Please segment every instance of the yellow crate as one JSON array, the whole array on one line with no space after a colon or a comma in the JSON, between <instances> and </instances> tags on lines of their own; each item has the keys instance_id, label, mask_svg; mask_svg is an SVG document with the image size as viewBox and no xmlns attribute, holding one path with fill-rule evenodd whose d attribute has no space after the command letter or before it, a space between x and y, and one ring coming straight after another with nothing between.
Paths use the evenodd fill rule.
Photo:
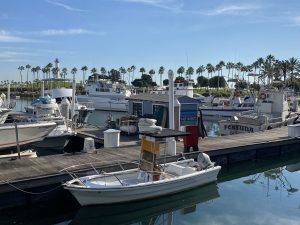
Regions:
<instances>
[{"instance_id":1,"label":"yellow crate","mask_svg":"<svg viewBox=\"0 0 300 225\"><path fill-rule=\"evenodd\" d=\"M152 153L157 154L159 155L160 151L160 143L157 141L154 142L146 140L146 139L144 136L142 139L141 150L143 151L147 151Z\"/></svg>"}]
</instances>

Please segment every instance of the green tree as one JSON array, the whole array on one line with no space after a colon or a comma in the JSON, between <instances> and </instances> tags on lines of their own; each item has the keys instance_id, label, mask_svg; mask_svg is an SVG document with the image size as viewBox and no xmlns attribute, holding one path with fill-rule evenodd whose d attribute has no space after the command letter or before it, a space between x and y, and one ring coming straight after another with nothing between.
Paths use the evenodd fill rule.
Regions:
<instances>
[{"instance_id":1,"label":"green tree","mask_svg":"<svg viewBox=\"0 0 300 225\"><path fill-rule=\"evenodd\" d=\"M186 70L187 79L190 80L191 80L191 78L194 73L194 68L192 67L188 67L187 72Z\"/></svg>"},{"instance_id":2,"label":"green tree","mask_svg":"<svg viewBox=\"0 0 300 225\"><path fill-rule=\"evenodd\" d=\"M153 77L155 73L156 73L154 69L151 69L149 72L150 77L151 75L151 77L153 81Z\"/></svg>"},{"instance_id":3,"label":"green tree","mask_svg":"<svg viewBox=\"0 0 300 225\"><path fill-rule=\"evenodd\" d=\"M94 66L91 70L92 75L93 74L97 73L97 70Z\"/></svg>"},{"instance_id":4,"label":"green tree","mask_svg":"<svg viewBox=\"0 0 300 225\"><path fill-rule=\"evenodd\" d=\"M32 66L28 64L24 67L27 69L27 89L28 87L28 80L29 82L28 77L29 71L31 67Z\"/></svg>"},{"instance_id":5,"label":"green tree","mask_svg":"<svg viewBox=\"0 0 300 225\"><path fill-rule=\"evenodd\" d=\"M24 66L19 66L18 69L20 72L21 85L22 84L23 82L23 80L22 71L25 70ZM22 90L22 86L21 86L21 90Z\"/></svg>"},{"instance_id":6,"label":"green tree","mask_svg":"<svg viewBox=\"0 0 300 225\"><path fill-rule=\"evenodd\" d=\"M181 75L185 72L185 68L182 66L177 69L177 74L179 74L179 76L183 76Z\"/></svg>"},{"instance_id":7,"label":"green tree","mask_svg":"<svg viewBox=\"0 0 300 225\"><path fill-rule=\"evenodd\" d=\"M85 79L86 75L86 70L87 72L88 68L85 64L84 67L83 65L81 69L83 73L82 81L82 85L84 85L86 78Z\"/></svg>"},{"instance_id":8,"label":"green tree","mask_svg":"<svg viewBox=\"0 0 300 225\"><path fill-rule=\"evenodd\" d=\"M162 66L160 66L158 73L160 76L160 86L162 86L162 75L164 74L165 68Z\"/></svg>"},{"instance_id":9,"label":"green tree","mask_svg":"<svg viewBox=\"0 0 300 225\"><path fill-rule=\"evenodd\" d=\"M199 87L207 87L208 85L208 79L206 77L202 76L198 76L197 79L197 83Z\"/></svg>"},{"instance_id":10,"label":"green tree","mask_svg":"<svg viewBox=\"0 0 300 225\"><path fill-rule=\"evenodd\" d=\"M225 77L221 77L215 76L210 79L209 80L209 86L212 87L217 88L219 83L219 87L226 87L226 82L224 78Z\"/></svg>"},{"instance_id":11,"label":"green tree","mask_svg":"<svg viewBox=\"0 0 300 225\"><path fill-rule=\"evenodd\" d=\"M112 82L116 82L120 80L121 76L119 71L114 69L111 69L110 72L110 76L109 77Z\"/></svg>"},{"instance_id":12,"label":"green tree","mask_svg":"<svg viewBox=\"0 0 300 225\"><path fill-rule=\"evenodd\" d=\"M101 75L106 75L107 72L105 68L103 67L100 68Z\"/></svg>"},{"instance_id":13,"label":"green tree","mask_svg":"<svg viewBox=\"0 0 300 225\"><path fill-rule=\"evenodd\" d=\"M168 86L169 84L169 79L165 79L164 81L163 79L163 84L164 86Z\"/></svg>"},{"instance_id":14,"label":"green tree","mask_svg":"<svg viewBox=\"0 0 300 225\"><path fill-rule=\"evenodd\" d=\"M141 67L139 71L140 73L141 71L142 75L144 74L146 70L145 69L144 67Z\"/></svg>"}]
</instances>

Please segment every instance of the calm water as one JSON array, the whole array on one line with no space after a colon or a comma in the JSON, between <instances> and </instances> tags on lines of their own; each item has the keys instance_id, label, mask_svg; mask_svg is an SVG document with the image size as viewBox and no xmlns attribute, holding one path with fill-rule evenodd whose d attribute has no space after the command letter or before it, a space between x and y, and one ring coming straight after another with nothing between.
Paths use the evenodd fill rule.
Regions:
<instances>
[{"instance_id":1,"label":"calm water","mask_svg":"<svg viewBox=\"0 0 300 225\"><path fill-rule=\"evenodd\" d=\"M300 225L300 156L293 156L292 159L270 160L272 159L256 162L250 162L237 165L226 168L222 168L217 184L213 184L156 200L144 201L139 203L110 206L88 207L80 207L68 193L51 200L52 203L40 205L33 207L25 207L0 211L0 224L41 224L45 225L50 224L73 225L78 224L82 225L89 224L123 224L146 225L176 224L180 225L185 224L210 224L225 225L230 224L261 225L279 225L283 224L294 225Z\"/></svg>"},{"instance_id":2,"label":"calm water","mask_svg":"<svg viewBox=\"0 0 300 225\"><path fill-rule=\"evenodd\" d=\"M153 225L211 224L220 225L235 224L256 225L283 224L300 225L300 155L287 158L261 160L257 162L246 162L228 167L223 167L219 175L217 184L213 184L156 200L144 201L139 203L97 207L80 207L67 191L58 196L55 195L46 203L28 207L24 207L7 210L0 210L0 224L59 224L63 225L72 224L116 224ZM218 129L217 123L209 122L206 124L209 135L217 135ZM100 125L105 120L103 115L109 115L96 111L91 119L95 119L95 123Z\"/></svg>"}]
</instances>

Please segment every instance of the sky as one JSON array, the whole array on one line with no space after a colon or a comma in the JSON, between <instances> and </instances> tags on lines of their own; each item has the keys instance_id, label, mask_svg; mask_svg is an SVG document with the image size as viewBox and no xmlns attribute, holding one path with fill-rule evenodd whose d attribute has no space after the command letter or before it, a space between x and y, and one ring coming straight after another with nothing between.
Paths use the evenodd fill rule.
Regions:
<instances>
[{"instance_id":1,"label":"sky","mask_svg":"<svg viewBox=\"0 0 300 225\"><path fill-rule=\"evenodd\" d=\"M59 59L61 68L66 67L69 71L74 67L78 68L77 79L81 80L81 67L85 65L90 69L104 67L108 70L115 68L136 66L135 76L140 77L139 68L144 67L148 73L151 68L157 72L160 66L164 66L166 70L172 69L176 71L180 66L196 68L209 63L216 64L220 61L248 64L253 63L258 57L265 57L270 54L281 60L293 57L300 58L300 0L294 0L158 0L1 0L0 15L0 80L11 80L20 81L19 66L31 65L43 67L50 63L54 64L55 57ZM23 77L27 73L23 70Z\"/></svg>"}]
</instances>

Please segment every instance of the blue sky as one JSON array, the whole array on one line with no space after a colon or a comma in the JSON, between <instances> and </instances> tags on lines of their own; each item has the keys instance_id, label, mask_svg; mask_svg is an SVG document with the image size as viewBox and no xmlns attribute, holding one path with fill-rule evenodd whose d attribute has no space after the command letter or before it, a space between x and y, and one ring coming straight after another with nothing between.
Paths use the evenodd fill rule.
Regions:
<instances>
[{"instance_id":1,"label":"blue sky","mask_svg":"<svg viewBox=\"0 0 300 225\"><path fill-rule=\"evenodd\" d=\"M233 62L252 63L259 57L264 57L271 54L280 59L287 59L291 57L300 58L300 0L242 0L238 1L228 0L213 0L209 1L199 0L25 0L1 0L0 17L0 80L20 80L18 67L26 64L43 67L57 58L61 61L61 67L66 67L70 70L74 67L78 68L78 81L81 77L80 67L86 64L90 70L93 66L99 70L102 66L107 69L134 66L138 69L143 66L148 71L152 69L158 70L159 66L175 70L181 66L191 66L195 68L208 63L216 64L221 60Z\"/></svg>"}]
</instances>

